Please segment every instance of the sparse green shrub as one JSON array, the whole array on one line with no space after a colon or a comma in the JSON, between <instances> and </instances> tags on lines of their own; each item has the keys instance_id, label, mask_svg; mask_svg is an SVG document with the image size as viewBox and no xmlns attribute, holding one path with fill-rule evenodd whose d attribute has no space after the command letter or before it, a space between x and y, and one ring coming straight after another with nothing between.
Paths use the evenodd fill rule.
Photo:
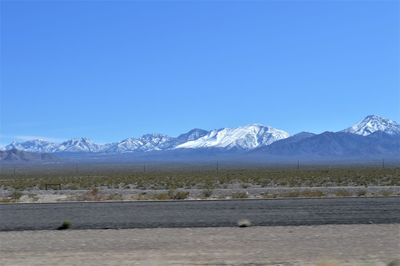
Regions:
<instances>
[{"instance_id":1,"label":"sparse green shrub","mask_svg":"<svg viewBox=\"0 0 400 266\"><path fill-rule=\"evenodd\" d=\"M183 200L188 198L189 194L189 192L183 191L179 191L177 192L173 195L173 199L176 200Z\"/></svg>"},{"instance_id":2,"label":"sparse green shrub","mask_svg":"<svg viewBox=\"0 0 400 266\"><path fill-rule=\"evenodd\" d=\"M90 195L94 197L96 197L98 195L99 191L100 190L96 187L93 187L89 192Z\"/></svg>"},{"instance_id":3,"label":"sparse green shrub","mask_svg":"<svg viewBox=\"0 0 400 266\"><path fill-rule=\"evenodd\" d=\"M360 190L358 191L357 192L357 196L359 197L366 196L367 192L366 190Z\"/></svg>"},{"instance_id":4,"label":"sparse green shrub","mask_svg":"<svg viewBox=\"0 0 400 266\"><path fill-rule=\"evenodd\" d=\"M39 196L37 194L33 193L29 193L28 196L30 198L34 201L38 201L39 200Z\"/></svg>"},{"instance_id":5,"label":"sparse green shrub","mask_svg":"<svg viewBox=\"0 0 400 266\"><path fill-rule=\"evenodd\" d=\"M0 186L11 190L25 190L31 188L37 188L44 189L46 184L52 183L61 184L63 189L84 189L89 190L94 187L104 186L110 188L117 188L124 183L124 188L129 185L142 189L178 189L192 187L205 189L226 188L233 184L259 185L264 187L271 186L284 186L297 187L306 186L310 187L325 186L393 186L400 185L400 167L387 167L383 169L379 167L342 167L332 168L328 171L323 167L305 167L301 169L294 169L290 167L263 168L249 167L241 170L234 166L219 170L219 175L215 176L215 169L199 166L189 168L181 165L172 167L162 165L158 167L153 166L143 173L143 166L122 164L110 165L97 165L88 165L80 167L79 175L78 177L74 167L46 166L35 168L20 169L17 174L13 176L13 171L4 167L0 173Z\"/></svg>"},{"instance_id":6,"label":"sparse green shrub","mask_svg":"<svg viewBox=\"0 0 400 266\"><path fill-rule=\"evenodd\" d=\"M1 197L0 199L0 203L12 203L12 200L11 199L7 197L8 198Z\"/></svg>"},{"instance_id":7,"label":"sparse green shrub","mask_svg":"<svg viewBox=\"0 0 400 266\"><path fill-rule=\"evenodd\" d=\"M387 264L387 266L400 266L400 259L396 259Z\"/></svg>"},{"instance_id":8,"label":"sparse green shrub","mask_svg":"<svg viewBox=\"0 0 400 266\"><path fill-rule=\"evenodd\" d=\"M202 191L202 197L207 198L211 197L213 193L213 191L209 189L206 189Z\"/></svg>"},{"instance_id":9,"label":"sparse green shrub","mask_svg":"<svg viewBox=\"0 0 400 266\"><path fill-rule=\"evenodd\" d=\"M381 194L383 197L388 197L392 196L393 193L390 191L382 191Z\"/></svg>"},{"instance_id":10,"label":"sparse green shrub","mask_svg":"<svg viewBox=\"0 0 400 266\"><path fill-rule=\"evenodd\" d=\"M164 200L183 200L188 198L189 194L189 192L183 191L177 191L171 190L167 192L169 193L161 193L150 195L148 195L147 199Z\"/></svg>"},{"instance_id":11,"label":"sparse green shrub","mask_svg":"<svg viewBox=\"0 0 400 266\"><path fill-rule=\"evenodd\" d=\"M103 199L107 199L107 197L103 198L102 197L99 192L99 189L95 187L94 187L77 197L77 200L84 201L99 201Z\"/></svg>"},{"instance_id":12,"label":"sparse green shrub","mask_svg":"<svg viewBox=\"0 0 400 266\"><path fill-rule=\"evenodd\" d=\"M56 229L59 230L66 230L70 228L71 226L71 222L67 220L66 220Z\"/></svg>"},{"instance_id":13,"label":"sparse green shrub","mask_svg":"<svg viewBox=\"0 0 400 266\"><path fill-rule=\"evenodd\" d=\"M160 193L152 195L154 199L159 200L170 200L171 198L170 194L168 193Z\"/></svg>"},{"instance_id":14,"label":"sparse green shrub","mask_svg":"<svg viewBox=\"0 0 400 266\"><path fill-rule=\"evenodd\" d=\"M123 196L122 195L118 193L116 193L108 195L107 201L108 200L112 200L119 201L123 200Z\"/></svg>"},{"instance_id":15,"label":"sparse green shrub","mask_svg":"<svg viewBox=\"0 0 400 266\"><path fill-rule=\"evenodd\" d=\"M245 189L249 187L250 185L247 183L241 183L241 187Z\"/></svg>"},{"instance_id":16,"label":"sparse green shrub","mask_svg":"<svg viewBox=\"0 0 400 266\"><path fill-rule=\"evenodd\" d=\"M11 200L16 201L20 199L23 195L23 193L19 191L16 190L12 192L10 196Z\"/></svg>"},{"instance_id":17,"label":"sparse green shrub","mask_svg":"<svg viewBox=\"0 0 400 266\"><path fill-rule=\"evenodd\" d=\"M243 228L251 226L251 224L250 220L246 219L242 219L238 221L238 227L239 227Z\"/></svg>"}]
</instances>

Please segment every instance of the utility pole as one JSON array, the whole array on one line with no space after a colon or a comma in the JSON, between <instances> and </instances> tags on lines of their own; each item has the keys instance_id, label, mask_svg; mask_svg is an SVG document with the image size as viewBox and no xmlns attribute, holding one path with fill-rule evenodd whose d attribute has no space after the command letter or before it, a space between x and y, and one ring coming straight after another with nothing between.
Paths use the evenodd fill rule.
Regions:
<instances>
[{"instance_id":1,"label":"utility pole","mask_svg":"<svg viewBox=\"0 0 400 266\"><path fill-rule=\"evenodd\" d=\"M385 162L383 158L382 160L382 169L386 168L385 167Z\"/></svg>"},{"instance_id":2,"label":"utility pole","mask_svg":"<svg viewBox=\"0 0 400 266\"><path fill-rule=\"evenodd\" d=\"M14 166L13 171L13 175L15 178L16 172L16 168Z\"/></svg>"},{"instance_id":3,"label":"utility pole","mask_svg":"<svg viewBox=\"0 0 400 266\"><path fill-rule=\"evenodd\" d=\"M143 167L143 172L146 173L146 164L144 164Z\"/></svg>"},{"instance_id":4,"label":"utility pole","mask_svg":"<svg viewBox=\"0 0 400 266\"><path fill-rule=\"evenodd\" d=\"M219 174L219 161L217 161L216 169L217 171L217 178Z\"/></svg>"},{"instance_id":5,"label":"utility pole","mask_svg":"<svg viewBox=\"0 0 400 266\"><path fill-rule=\"evenodd\" d=\"M299 159L297 162L297 170L299 170L300 166Z\"/></svg>"}]
</instances>

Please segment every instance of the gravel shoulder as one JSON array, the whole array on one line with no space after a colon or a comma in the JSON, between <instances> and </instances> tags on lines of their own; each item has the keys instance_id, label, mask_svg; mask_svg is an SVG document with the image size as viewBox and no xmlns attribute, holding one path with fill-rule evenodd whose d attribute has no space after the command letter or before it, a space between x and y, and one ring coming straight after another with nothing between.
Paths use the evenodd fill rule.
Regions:
<instances>
[{"instance_id":1,"label":"gravel shoulder","mask_svg":"<svg viewBox=\"0 0 400 266\"><path fill-rule=\"evenodd\" d=\"M387 224L385 225L340 225L265 227L231 228L219 228L149 229L95 230L0 232L0 265L4 266L33 265L321 265L385 265L399 257L400 243L400 224Z\"/></svg>"}]
</instances>

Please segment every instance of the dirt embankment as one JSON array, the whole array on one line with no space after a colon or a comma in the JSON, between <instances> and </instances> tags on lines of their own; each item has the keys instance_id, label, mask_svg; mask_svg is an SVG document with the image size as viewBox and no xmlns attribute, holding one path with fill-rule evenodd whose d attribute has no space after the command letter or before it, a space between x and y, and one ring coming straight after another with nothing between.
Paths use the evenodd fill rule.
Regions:
<instances>
[{"instance_id":1,"label":"dirt embankment","mask_svg":"<svg viewBox=\"0 0 400 266\"><path fill-rule=\"evenodd\" d=\"M142 200L170 200L199 199L243 199L247 198L252 199L295 198L314 198L337 197L375 197L400 196L400 186L366 186L324 187L263 187L251 186L244 188L238 185L223 189L179 189L171 190L115 188L98 187L87 190L77 190L57 189L58 187L51 188L48 190L32 189L22 190L0 189L0 203L8 203L51 202L74 201L119 201Z\"/></svg>"},{"instance_id":2,"label":"dirt embankment","mask_svg":"<svg viewBox=\"0 0 400 266\"><path fill-rule=\"evenodd\" d=\"M321 266L358 265L387 265L399 257L400 243L400 225L337 225L282 227L215 228L103 230L0 232L0 266L34 265L217 265L317 265Z\"/></svg>"}]
</instances>

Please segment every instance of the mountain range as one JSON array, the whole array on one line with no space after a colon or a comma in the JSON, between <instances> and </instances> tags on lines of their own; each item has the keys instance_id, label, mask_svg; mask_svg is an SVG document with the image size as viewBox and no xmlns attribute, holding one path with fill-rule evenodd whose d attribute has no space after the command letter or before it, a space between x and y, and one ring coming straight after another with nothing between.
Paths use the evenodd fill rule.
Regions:
<instances>
[{"instance_id":1,"label":"mountain range","mask_svg":"<svg viewBox=\"0 0 400 266\"><path fill-rule=\"evenodd\" d=\"M61 143L56 143L38 139L20 142L13 142L5 147L5 150L17 149L23 151L45 153L78 152L115 153L140 152L158 151L178 149L191 149L214 148L249 150L268 145L278 140L290 137L287 132L270 127L257 124L234 128L225 128L208 131L200 129L193 129L186 133L182 134L177 137L172 137L161 134L146 134L138 138L127 138L119 142L104 144L97 144L86 138L80 138L68 140Z\"/></svg>"},{"instance_id":2,"label":"mountain range","mask_svg":"<svg viewBox=\"0 0 400 266\"><path fill-rule=\"evenodd\" d=\"M395 121L374 115L369 115L356 124L338 132L325 132L318 134L303 132L290 136L286 131L258 124L253 124L235 128L222 128L209 131L201 129L193 129L188 132L175 137L159 134L146 134L138 138L127 138L118 142L103 144L97 144L87 138L80 138L68 140L61 143L56 143L38 139L20 142L13 142L2 149L7 151L14 150L33 153L94 154L163 153L168 154L180 152L187 154L192 154L196 151L206 155L206 151L217 151L233 153L238 152L262 156L267 155L281 157L299 156L318 157L329 157L336 156L347 157L356 156L360 157L373 156L389 156L394 158L400 156L400 125Z\"/></svg>"}]
</instances>

